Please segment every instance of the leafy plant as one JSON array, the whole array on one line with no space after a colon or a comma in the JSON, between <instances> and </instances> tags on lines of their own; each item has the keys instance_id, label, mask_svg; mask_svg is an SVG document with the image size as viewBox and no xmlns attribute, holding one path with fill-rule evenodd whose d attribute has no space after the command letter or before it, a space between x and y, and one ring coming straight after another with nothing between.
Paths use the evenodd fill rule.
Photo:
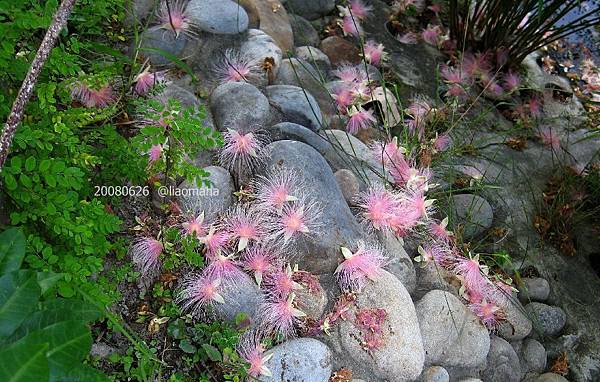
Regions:
<instances>
[{"instance_id":1,"label":"leafy plant","mask_svg":"<svg viewBox=\"0 0 600 382\"><path fill-rule=\"evenodd\" d=\"M600 6L588 11L570 21L562 23L566 15L581 4L580 0L552 0L548 1L534 0L491 0L487 1L465 0L449 0L449 23L452 39L456 41L458 50L462 51L470 49L481 52L493 52L499 50L505 51L511 63L518 64L529 54L552 42L594 25L600 22Z\"/></svg>"},{"instance_id":2,"label":"leafy plant","mask_svg":"<svg viewBox=\"0 0 600 382\"><path fill-rule=\"evenodd\" d=\"M64 275L50 272L38 272L22 268L22 263L26 253L25 248L26 239L22 231L16 228L12 228L0 234L0 356L3 360L0 366L0 379L4 381L56 381L76 378L91 381L106 380L106 377L96 370L81 363L91 349L92 339L87 323L97 320L103 315L103 311L80 300L56 298L55 285Z\"/></svg>"}]
</instances>

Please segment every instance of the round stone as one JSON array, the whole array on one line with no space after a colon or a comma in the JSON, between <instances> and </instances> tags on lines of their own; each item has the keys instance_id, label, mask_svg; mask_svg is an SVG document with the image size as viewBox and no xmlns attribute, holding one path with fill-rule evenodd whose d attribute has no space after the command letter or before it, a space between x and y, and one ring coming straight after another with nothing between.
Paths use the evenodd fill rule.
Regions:
<instances>
[{"instance_id":1,"label":"round stone","mask_svg":"<svg viewBox=\"0 0 600 382\"><path fill-rule=\"evenodd\" d=\"M484 199L476 195L468 194L458 194L451 197L451 205L455 224L461 224L463 228L463 236L469 240L473 239L481 234L491 227L493 220L493 210L490 204Z\"/></svg>"},{"instance_id":2,"label":"round stone","mask_svg":"<svg viewBox=\"0 0 600 382\"><path fill-rule=\"evenodd\" d=\"M550 291L550 286L547 280L540 278L523 278L523 285L520 289L519 295L519 299L524 302L535 301L542 302L546 301L549 295Z\"/></svg>"},{"instance_id":3,"label":"round stone","mask_svg":"<svg viewBox=\"0 0 600 382\"><path fill-rule=\"evenodd\" d=\"M353 172L347 169L340 169L334 174L337 182L347 203L351 205L354 199L358 193L360 186L358 181L356 177Z\"/></svg>"},{"instance_id":4,"label":"round stone","mask_svg":"<svg viewBox=\"0 0 600 382\"><path fill-rule=\"evenodd\" d=\"M432 366L423 371L421 378L421 382L449 382L450 378L449 374L447 370L440 366Z\"/></svg>"},{"instance_id":5,"label":"round stone","mask_svg":"<svg viewBox=\"0 0 600 382\"><path fill-rule=\"evenodd\" d=\"M357 64L361 62L360 51L354 44L338 36L331 36L324 39L321 43L321 51L329 57L331 64L335 67L342 63L346 63Z\"/></svg>"},{"instance_id":6,"label":"round stone","mask_svg":"<svg viewBox=\"0 0 600 382\"><path fill-rule=\"evenodd\" d=\"M201 30L216 34L236 34L244 32L248 29L249 21L248 15L242 6L231 0L191 0L188 5L187 10L190 18Z\"/></svg>"},{"instance_id":7,"label":"round stone","mask_svg":"<svg viewBox=\"0 0 600 382\"><path fill-rule=\"evenodd\" d=\"M532 318L535 327L540 331L542 335L553 336L558 335L565 325L567 320L566 314L560 307L552 306L537 302L533 302L526 305L525 309Z\"/></svg>"}]
</instances>

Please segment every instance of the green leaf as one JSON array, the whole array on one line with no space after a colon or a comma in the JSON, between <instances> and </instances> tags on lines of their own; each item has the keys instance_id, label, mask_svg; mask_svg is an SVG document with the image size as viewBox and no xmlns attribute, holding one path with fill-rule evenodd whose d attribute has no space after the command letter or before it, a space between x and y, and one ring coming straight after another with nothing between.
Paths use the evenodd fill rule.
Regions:
<instances>
[{"instance_id":1,"label":"green leaf","mask_svg":"<svg viewBox=\"0 0 600 382\"><path fill-rule=\"evenodd\" d=\"M46 182L49 186L54 187L56 186L56 178L54 175L50 174L44 174L44 178Z\"/></svg>"},{"instance_id":2,"label":"green leaf","mask_svg":"<svg viewBox=\"0 0 600 382\"><path fill-rule=\"evenodd\" d=\"M206 344L202 344L202 347L205 351L210 360L214 362L222 362L222 358L221 354L218 349L211 345L204 343Z\"/></svg>"},{"instance_id":3,"label":"green leaf","mask_svg":"<svg viewBox=\"0 0 600 382\"><path fill-rule=\"evenodd\" d=\"M7 190L13 191L17 188L17 184L16 180L12 174L6 173L5 172L4 179Z\"/></svg>"},{"instance_id":4,"label":"green leaf","mask_svg":"<svg viewBox=\"0 0 600 382\"><path fill-rule=\"evenodd\" d=\"M190 67L175 55L169 52L156 48L143 47L139 49L140 52L155 53L160 55L166 58L171 61L181 69L191 76L193 81L196 81L196 77Z\"/></svg>"},{"instance_id":5,"label":"green leaf","mask_svg":"<svg viewBox=\"0 0 600 382\"><path fill-rule=\"evenodd\" d=\"M17 156L13 157L12 156L10 163L11 163L11 167L16 170L20 169L21 165L22 165L22 161L21 157Z\"/></svg>"},{"instance_id":6,"label":"green leaf","mask_svg":"<svg viewBox=\"0 0 600 382\"><path fill-rule=\"evenodd\" d=\"M179 344L179 346L183 352L190 354L194 354L195 353L197 349L196 348L188 339L183 339Z\"/></svg>"},{"instance_id":7,"label":"green leaf","mask_svg":"<svg viewBox=\"0 0 600 382\"><path fill-rule=\"evenodd\" d=\"M29 315L36 308L37 302L41 294L41 289L38 284L35 272L13 272L0 277L0 338L10 336Z\"/></svg>"},{"instance_id":8,"label":"green leaf","mask_svg":"<svg viewBox=\"0 0 600 382\"><path fill-rule=\"evenodd\" d=\"M41 172L45 172L50 168L51 162L49 159L45 159L41 161L39 165L39 171Z\"/></svg>"},{"instance_id":9,"label":"green leaf","mask_svg":"<svg viewBox=\"0 0 600 382\"><path fill-rule=\"evenodd\" d=\"M37 272L37 281L43 295L44 293L55 285L57 281L61 279L63 275L59 273L49 272Z\"/></svg>"},{"instance_id":10,"label":"green leaf","mask_svg":"<svg viewBox=\"0 0 600 382\"><path fill-rule=\"evenodd\" d=\"M27 158L27 159L25 162L25 169L28 171L32 171L35 169L36 165L36 161L35 157L31 156Z\"/></svg>"},{"instance_id":11,"label":"green leaf","mask_svg":"<svg viewBox=\"0 0 600 382\"><path fill-rule=\"evenodd\" d=\"M9 272L18 270L20 267L25 255L25 236L20 228L11 228L0 234L0 274L4 274Z\"/></svg>"},{"instance_id":12,"label":"green leaf","mask_svg":"<svg viewBox=\"0 0 600 382\"><path fill-rule=\"evenodd\" d=\"M0 353L0 380L7 382L20 382L43 381L48 381L49 377L49 367L46 355L49 345L48 343L41 343L33 345L17 343L1 350Z\"/></svg>"}]
</instances>

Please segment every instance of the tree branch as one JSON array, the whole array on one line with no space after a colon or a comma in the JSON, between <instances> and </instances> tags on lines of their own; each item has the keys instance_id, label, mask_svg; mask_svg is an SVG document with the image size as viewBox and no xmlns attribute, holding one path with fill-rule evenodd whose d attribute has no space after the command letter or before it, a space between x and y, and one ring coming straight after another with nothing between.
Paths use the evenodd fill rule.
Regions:
<instances>
[{"instance_id":1,"label":"tree branch","mask_svg":"<svg viewBox=\"0 0 600 382\"><path fill-rule=\"evenodd\" d=\"M25 107L32 94L43 66L48 58L51 51L55 44L60 32L65 25L76 1L77 0L63 0L60 6L54 15L52 22L45 35L14 102L11 111L5 124L0 139L0 173L8 156L10 146L17 127L21 121L23 116Z\"/></svg>"}]
</instances>

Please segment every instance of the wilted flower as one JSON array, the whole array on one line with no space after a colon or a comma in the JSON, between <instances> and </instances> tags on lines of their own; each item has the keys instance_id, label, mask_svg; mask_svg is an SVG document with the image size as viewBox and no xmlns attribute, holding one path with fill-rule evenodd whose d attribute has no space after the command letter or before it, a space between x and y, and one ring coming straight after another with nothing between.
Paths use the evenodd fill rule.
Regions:
<instances>
[{"instance_id":1,"label":"wilted flower","mask_svg":"<svg viewBox=\"0 0 600 382\"><path fill-rule=\"evenodd\" d=\"M554 130L551 127L547 126L540 127L538 135L542 142L544 144L550 147L555 151L559 151L561 148L561 143L560 138Z\"/></svg>"},{"instance_id":2,"label":"wilted flower","mask_svg":"<svg viewBox=\"0 0 600 382\"><path fill-rule=\"evenodd\" d=\"M114 103L115 100L112 88L108 85L106 85L97 90L91 88L82 82L77 82L73 87L71 91L71 96L88 108L97 107L102 108Z\"/></svg>"},{"instance_id":3,"label":"wilted flower","mask_svg":"<svg viewBox=\"0 0 600 382\"><path fill-rule=\"evenodd\" d=\"M443 33L441 27L438 25L429 25L427 29L426 29L422 32L421 36L425 42L431 45L438 46L441 41L441 38Z\"/></svg>"},{"instance_id":4,"label":"wilted flower","mask_svg":"<svg viewBox=\"0 0 600 382\"><path fill-rule=\"evenodd\" d=\"M503 85L505 90L509 93L514 91L517 90L520 84L520 79L519 75L510 71L504 76L504 83Z\"/></svg>"},{"instance_id":5,"label":"wilted flower","mask_svg":"<svg viewBox=\"0 0 600 382\"><path fill-rule=\"evenodd\" d=\"M368 40L364 46L364 57L367 62L375 66L379 66L384 59L386 55L384 51L384 47L383 44L379 44L373 40Z\"/></svg>"}]
</instances>

